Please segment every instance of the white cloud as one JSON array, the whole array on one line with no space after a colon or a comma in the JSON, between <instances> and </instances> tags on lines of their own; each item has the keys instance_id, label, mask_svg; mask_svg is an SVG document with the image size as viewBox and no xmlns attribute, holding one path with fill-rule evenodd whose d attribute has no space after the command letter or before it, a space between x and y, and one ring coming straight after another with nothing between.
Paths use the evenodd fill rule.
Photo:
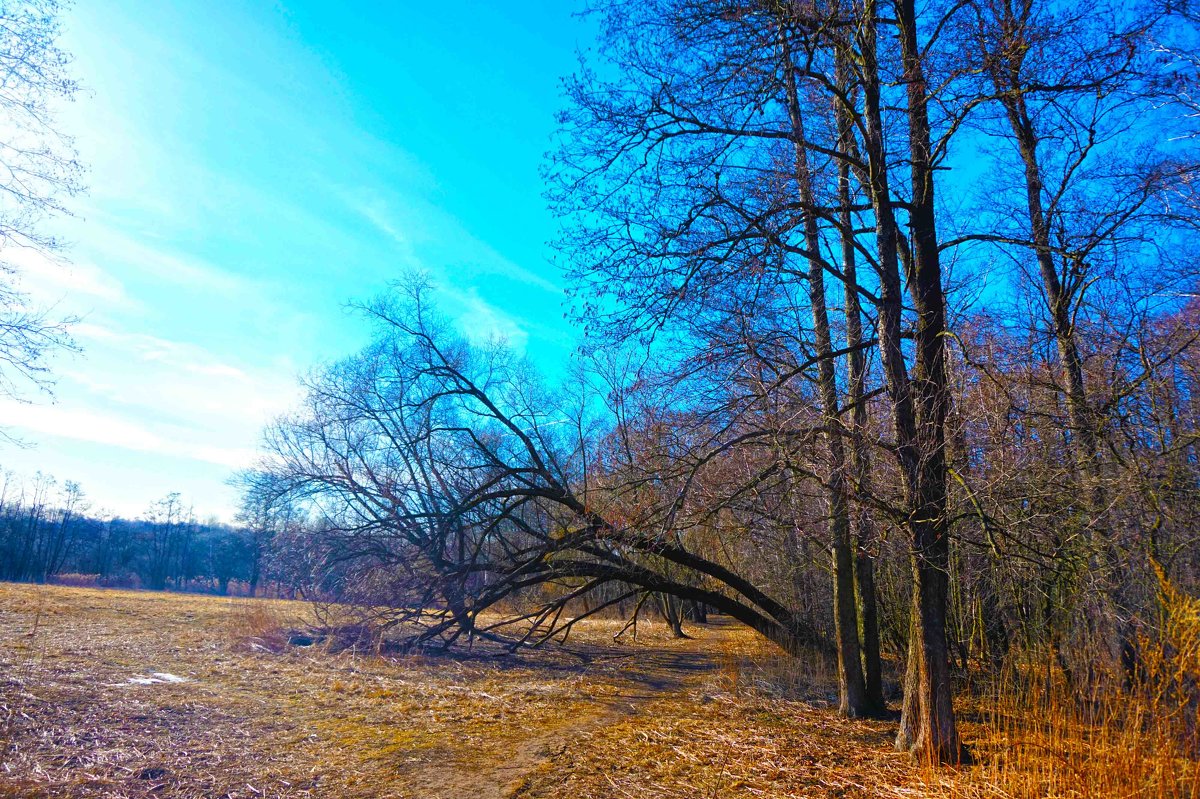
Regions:
<instances>
[{"instance_id":1,"label":"white cloud","mask_svg":"<svg viewBox=\"0 0 1200 799\"><path fill-rule=\"evenodd\" d=\"M294 375L285 369L231 363L198 346L146 334L128 333L97 324L81 323L74 332L88 353L87 372L64 372L64 377L78 382L89 394L104 397L109 403L135 410L141 418L169 419L210 435L242 441L256 441L260 426L289 407L298 395Z\"/></svg>"},{"instance_id":2,"label":"white cloud","mask_svg":"<svg viewBox=\"0 0 1200 799\"><path fill-rule=\"evenodd\" d=\"M55 305L68 300L72 306L84 306L91 302L126 311L136 310L140 305L130 297L121 282L92 263L84 261L76 262L54 256L33 248L8 248L1 257L16 269L18 285L29 294L36 305Z\"/></svg>"},{"instance_id":3,"label":"white cloud","mask_svg":"<svg viewBox=\"0 0 1200 799\"><path fill-rule=\"evenodd\" d=\"M255 450L207 444L159 434L133 420L118 415L59 405L26 404L4 398L0 403L0 411L8 425L30 432L128 449L201 461L235 469L251 466L256 456Z\"/></svg>"},{"instance_id":4,"label":"white cloud","mask_svg":"<svg viewBox=\"0 0 1200 799\"><path fill-rule=\"evenodd\" d=\"M438 289L450 300L447 311L454 315L458 326L464 335L474 343L479 344L498 339L503 341L516 352L525 352L530 335L518 319L485 300L474 287L464 291L450 286L439 285Z\"/></svg>"},{"instance_id":5,"label":"white cloud","mask_svg":"<svg viewBox=\"0 0 1200 799\"><path fill-rule=\"evenodd\" d=\"M95 225L89 229L89 245L104 255L106 260L123 267L135 269L160 281L191 290L208 291L228 296L240 294L259 288L254 280L232 273L200 260L176 254L150 245L118 232L114 228Z\"/></svg>"},{"instance_id":6,"label":"white cloud","mask_svg":"<svg viewBox=\"0 0 1200 799\"><path fill-rule=\"evenodd\" d=\"M436 257L441 263L441 268L433 271L444 272L451 268L483 276L494 276L528 285L552 294L561 294L561 287L539 274L510 260L467 230L463 223L442 209L414 198L406 198L403 203L388 202L361 186L353 192L339 192L347 205L387 237L401 246L402 252L411 263L421 262L426 265ZM372 197L367 201L361 200L362 196Z\"/></svg>"},{"instance_id":7,"label":"white cloud","mask_svg":"<svg viewBox=\"0 0 1200 799\"><path fill-rule=\"evenodd\" d=\"M379 200L363 201L351 198L347 201L353 209L363 217L374 227L392 241L400 251L402 257L409 261L415 261L412 237L401 230L392 220L385 203Z\"/></svg>"},{"instance_id":8,"label":"white cloud","mask_svg":"<svg viewBox=\"0 0 1200 799\"><path fill-rule=\"evenodd\" d=\"M81 323L74 332L89 354L86 361L59 371L58 404L28 404L0 398L0 416L6 429L37 446L28 454L15 458L33 468L71 459L65 477L76 479L105 502L117 502L125 512L152 498L149 487L166 481L170 489L205 498L205 507L196 510L229 516L229 491L220 485L221 475L252 466L258 456L254 448L264 424L293 405L300 391L292 374L284 369L227 362L202 347L145 334L130 333L96 323ZM113 449L103 463L79 463L73 454L89 444ZM118 481L112 470L129 470L136 463L140 469L161 469L160 474L146 474L133 486ZM175 467L160 457L174 459Z\"/></svg>"}]
</instances>

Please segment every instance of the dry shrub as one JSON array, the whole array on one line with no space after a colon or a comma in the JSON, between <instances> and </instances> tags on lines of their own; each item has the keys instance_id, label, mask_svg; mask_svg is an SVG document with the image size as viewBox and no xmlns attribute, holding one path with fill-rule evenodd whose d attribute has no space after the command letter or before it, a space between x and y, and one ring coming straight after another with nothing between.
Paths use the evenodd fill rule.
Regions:
<instances>
[{"instance_id":1,"label":"dry shrub","mask_svg":"<svg viewBox=\"0 0 1200 799\"><path fill-rule=\"evenodd\" d=\"M925 783L938 785L938 794L954 797L1015 797L1079 796L1103 799L1132 796L1171 799L1200 796L1200 748L1197 733L1200 704L1200 601L1179 591L1159 572L1162 621L1155 637L1141 636L1139 665L1128 680L1082 701L1045 654L1037 666L1012 667L977 707L983 723L977 744L978 765L961 773L924 769Z\"/></svg>"},{"instance_id":2,"label":"dry shrub","mask_svg":"<svg viewBox=\"0 0 1200 799\"><path fill-rule=\"evenodd\" d=\"M381 654L385 648L393 648L397 641L385 641L385 634L390 631L403 631L405 622L413 613L408 609L387 606L336 602L323 599L316 599L309 602L314 622L306 631L306 645L320 645L329 652L349 651L361 654ZM404 639L404 632L398 632L399 638Z\"/></svg>"},{"instance_id":3,"label":"dry shrub","mask_svg":"<svg viewBox=\"0 0 1200 799\"><path fill-rule=\"evenodd\" d=\"M250 583L242 580L234 579L229 581L227 588L227 594L230 596L247 597L251 597L250 588Z\"/></svg>"},{"instance_id":4,"label":"dry shrub","mask_svg":"<svg viewBox=\"0 0 1200 799\"><path fill-rule=\"evenodd\" d=\"M260 651L277 653L283 651L293 638L294 633L289 622L277 606L271 601L252 600L241 602L233 602L226 618L227 638L234 648L240 651Z\"/></svg>"},{"instance_id":5,"label":"dry shrub","mask_svg":"<svg viewBox=\"0 0 1200 799\"><path fill-rule=\"evenodd\" d=\"M838 692L836 662L832 656L814 649L798 656L788 654L774 645L759 638L735 635L722 641L716 657L717 666L715 680L717 690L736 696L740 695L806 701L819 705L836 704Z\"/></svg>"},{"instance_id":6,"label":"dry shrub","mask_svg":"<svg viewBox=\"0 0 1200 799\"><path fill-rule=\"evenodd\" d=\"M1141 688L1146 702L1156 713L1152 721L1164 739L1172 741L1186 754L1200 759L1200 599L1189 596L1172 584L1159 566L1155 564L1163 612L1161 640L1155 643L1145 639L1141 643L1141 651L1145 653L1142 662Z\"/></svg>"},{"instance_id":7,"label":"dry shrub","mask_svg":"<svg viewBox=\"0 0 1200 799\"><path fill-rule=\"evenodd\" d=\"M830 655L814 650L799 656L791 656L772 647L764 653L748 661L745 676L750 687L758 693L772 697L804 700L817 704L836 704L838 693L836 662Z\"/></svg>"},{"instance_id":8,"label":"dry shrub","mask_svg":"<svg viewBox=\"0 0 1200 799\"><path fill-rule=\"evenodd\" d=\"M384 628L373 615L356 613L356 609L327 604L308 603L305 618L298 617L295 613L285 614L283 604L275 600L250 599L231 602L231 608L226 618L227 637L235 650L280 653L291 647L307 648L313 647L333 654L348 650L361 654L379 654L384 647L383 634Z\"/></svg>"},{"instance_id":9,"label":"dry shrub","mask_svg":"<svg viewBox=\"0 0 1200 799\"><path fill-rule=\"evenodd\" d=\"M382 626L363 621L315 628L311 637L313 642L321 644L329 651L334 653L348 650L360 654L381 654L387 646L383 636L384 630Z\"/></svg>"},{"instance_id":10,"label":"dry shrub","mask_svg":"<svg viewBox=\"0 0 1200 799\"><path fill-rule=\"evenodd\" d=\"M94 588L101 586L101 575L97 574L67 573L58 573L47 578L47 582L58 585L71 587Z\"/></svg>"},{"instance_id":11,"label":"dry shrub","mask_svg":"<svg viewBox=\"0 0 1200 799\"><path fill-rule=\"evenodd\" d=\"M141 578L136 573L125 571L107 575L66 572L52 575L46 579L48 583L63 586L85 588L115 588L138 589L143 588Z\"/></svg>"}]
</instances>

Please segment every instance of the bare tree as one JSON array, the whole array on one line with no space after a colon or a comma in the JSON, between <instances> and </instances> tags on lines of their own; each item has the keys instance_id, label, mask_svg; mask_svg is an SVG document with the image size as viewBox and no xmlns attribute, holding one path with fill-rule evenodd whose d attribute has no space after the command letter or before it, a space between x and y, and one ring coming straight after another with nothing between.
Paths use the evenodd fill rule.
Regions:
<instances>
[{"instance_id":1,"label":"bare tree","mask_svg":"<svg viewBox=\"0 0 1200 799\"><path fill-rule=\"evenodd\" d=\"M551 389L503 346L470 346L429 309L423 284L365 309L378 328L371 348L313 376L304 410L273 427L264 484L311 522L305 562L320 565L322 586L422 626L421 640L487 637L514 646L548 641L605 608L659 607L681 634L680 600L731 615L794 653L814 644L838 654L842 712L852 716L883 711L883 653L905 661L904 702L897 746L937 761L963 758L952 702L955 673L1054 651L1055 621L1071 615L1084 577L1124 570L1122 578L1096 584L1105 624L1150 625L1156 596L1149 558L1170 556L1174 577L1196 572L1191 517L1200 496L1196 454L1195 312L1178 295L1195 289L1187 223L1168 206L1187 153L1157 151L1151 125L1127 123L1130 109L1162 114L1153 59L1142 58L1153 13L1025 2L610 1L599 6L603 68L570 78L560 144L547 167L590 363ZM980 144L987 175L963 180L961 151ZM1046 669L1070 681L1072 664L1060 658ZM1077 63L1076 38L1095 59ZM987 271L993 285L963 279Z\"/></svg>"},{"instance_id":2,"label":"bare tree","mask_svg":"<svg viewBox=\"0 0 1200 799\"><path fill-rule=\"evenodd\" d=\"M951 706L945 635L948 543L944 424L948 399L944 365L946 322L933 177L955 125L930 118L929 107L939 99L924 76L930 51L918 47L918 27L938 30L938 14L954 12L936 3L918 16L913 6L895 2L889 16L872 4L661 2L643 11L618 2L607 7L608 56L625 67L623 86L604 82L585 72L569 89L574 106L553 174L559 179L568 216L567 248L579 280L614 300L582 308L597 330L611 336L648 335L677 324L683 344L707 349L714 338L696 322L753 303L795 280L806 282L811 325L799 325L802 335L811 335L817 360L779 380L810 379L819 385L826 420L834 425L831 529L846 581L838 595L854 597L847 517L841 428L834 384L823 278L830 274L876 306L880 361L895 430L892 446L901 481L887 508L911 538L913 558L913 634L902 746L952 760L960 755ZM846 218L833 193L812 191L810 159L822 161L826 184L834 182L837 163L855 176L868 203L843 210L859 217L838 241L869 257L873 280L857 269L853 283L823 254L833 242L819 228L837 231ZM866 702L856 648L845 634L842 662L845 696ZM852 604L840 602L840 629L858 638ZM759 338L747 348L756 353L766 349ZM836 358L865 347L861 339Z\"/></svg>"},{"instance_id":3,"label":"bare tree","mask_svg":"<svg viewBox=\"0 0 1200 799\"><path fill-rule=\"evenodd\" d=\"M648 492L644 483L609 469L585 479L587 454L599 445L569 432L587 430L526 365L501 347L474 348L453 333L428 305L419 281L399 299L374 304L367 310L379 322L379 334L371 348L312 379L306 410L275 425L268 436L272 456L260 466L290 501L303 503L321 531L313 543L345 596L365 588L372 604L400 608L398 619L425 627L418 640L480 636L518 645L566 633L574 623L630 596L659 594L706 605L738 619L791 652L827 645L817 632L767 591L671 527L677 494ZM616 586L616 596L576 616L563 613L571 602L606 586ZM532 608L482 623L482 612L523 597Z\"/></svg>"},{"instance_id":4,"label":"bare tree","mask_svg":"<svg viewBox=\"0 0 1200 799\"><path fill-rule=\"evenodd\" d=\"M60 240L45 232L42 224L48 217L69 213L63 201L82 190L82 170L71 139L57 128L54 110L59 103L73 99L79 88L68 72L70 58L58 44L65 5L57 0L3 0L0 4L0 256L0 390L11 396L17 395L23 382L46 388L51 380L46 359L53 351L75 347L67 329L71 320L56 317L52 309L34 308L19 286L19 271L12 255L23 248L52 256L63 248Z\"/></svg>"}]
</instances>

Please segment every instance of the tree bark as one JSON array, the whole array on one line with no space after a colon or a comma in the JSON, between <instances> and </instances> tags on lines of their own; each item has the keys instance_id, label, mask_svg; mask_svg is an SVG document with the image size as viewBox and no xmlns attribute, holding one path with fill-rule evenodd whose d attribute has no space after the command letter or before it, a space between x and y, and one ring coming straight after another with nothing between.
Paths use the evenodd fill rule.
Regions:
<instances>
[{"instance_id":1,"label":"tree bark","mask_svg":"<svg viewBox=\"0 0 1200 799\"><path fill-rule=\"evenodd\" d=\"M914 337L915 358L912 445L908 467L908 526L912 540L913 606L918 635L910 647L910 658L917 661L917 702L904 704L909 713L901 725L913 724L912 711L918 712L910 748L920 756L936 762L958 762L962 756L953 710L946 628L949 562L945 425L949 399L945 365L945 309L935 217L933 169L927 91L917 33L917 19L914 0L897 0L895 4L906 90L912 200L909 210L912 252L909 294L917 316Z\"/></svg>"},{"instance_id":2,"label":"tree bark","mask_svg":"<svg viewBox=\"0 0 1200 799\"><path fill-rule=\"evenodd\" d=\"M829 507L829 531L834 581L834 613L839 682L839 712L846 717L862 717L870 711L862 668L855 594L854 554L851 546L849 508L846 481L846 460L839 416L838 393L824 283L825 265L820 257L820 236L802 113L799 103L796 73L788 40L789 31L785 28L781 36L787 74L786 91L795 163L795 176L803 209L805 247L809 255L808 290L813 322L821 411L830 466L830 476L826 491Z\"/></svg>"},{"instance_id":3,"label":"tree bark","mask_svg":"<svg viewBox=\"0 0 1200 799\"><path fill-rule=\"evenodd\" d=\"M846 344L849 351L848 392L852 413L851 440L851 465L854 493L858 499L854 516L855 548L854 570L858 610L858 625L863 665L867 710L874 715L881 715L887 711L883 695L877 596L874 576L875 558L874 549L878 536L873 517L862 499L870 492L870 460L867 439L868 409L865 399L866 366L852 214L849 164L844 160L838 163L838 199L841 234L846 326ZM839 104L836 111L840 152L850 154L854 133L847 110ZM838 86L846 92L846 70L843 54L838 53L836 70Z\"/></svg>"}]
</instances>

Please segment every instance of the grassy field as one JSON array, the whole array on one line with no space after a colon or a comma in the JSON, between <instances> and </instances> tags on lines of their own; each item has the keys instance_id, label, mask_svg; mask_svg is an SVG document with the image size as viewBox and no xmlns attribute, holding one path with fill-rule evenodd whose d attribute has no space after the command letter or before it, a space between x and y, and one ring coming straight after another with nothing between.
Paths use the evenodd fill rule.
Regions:
<instances>
[{"instance_id":1,"label":"grassy field","mask_svg":"<svg viewBox=\"0 0 1200 799\"><path fill-rule=\"evenodd\" d=\"M1052 790L1044 775L1020 772L1016 794L994 780L1012 730L995 731L981 720L965 722L965 734L984 756L981 765L966 770L926 769L890 749L894 723L844 721L834 714L827 665L783 660L745 631L726 624L692 627L693 639L672 641L661 627L641 625L638 642L612 643L616 622L593 621L571 638L571 648L503 657L479 653L395 657L290 645L285 631L305 625L311 609L302 603L0 583L0 796L113 797L393 797L597 799L612 797L813 797L1086 795Z\"/></svg>"},{"instance_id":2,"label":"grassy field","mask_svg":"<svg viewBox=\"0 0 1200 799\"><path fill-rule=\"evenodd\" d=\"M62 796L564 797L657 796L853 795L883 783L903 783L909 765L888 749L889 725L847 724L816 704L770 698L776 687L746 664L760 651L755 639L732 627L695 628L696 639L672 642L661 627L641 624L637 644L613 645L614 623L598 621L570 639L576 654L551 651L514 657L372 656L288 645L278 631L303 625L310 611L304 603L0 584L0 713L7 717L0 782L10 794ZM867 746L870 758L854 754Z\"/></svg>"}]
</instances>

